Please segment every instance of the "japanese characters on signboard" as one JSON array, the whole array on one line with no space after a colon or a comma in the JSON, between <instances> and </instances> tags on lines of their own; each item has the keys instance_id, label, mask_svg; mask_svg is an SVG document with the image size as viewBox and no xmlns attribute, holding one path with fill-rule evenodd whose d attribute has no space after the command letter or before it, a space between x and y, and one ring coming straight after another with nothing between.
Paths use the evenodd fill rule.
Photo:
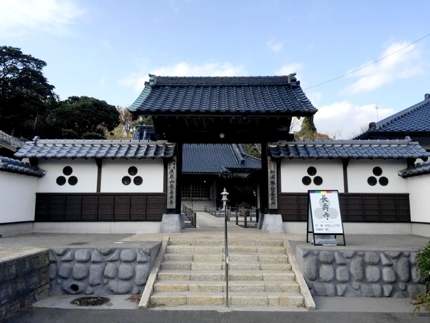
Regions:
<instances>
[{"instance_id":1,"label":"japanese characters on signboard","mask_svg":"<svg viewBox=\"0 0 430 323\"><path fill-rule=\"evenodd\" d=\"M313 234L343 234L343 229L339 202L338 191L309 191L309 197L310 201L309 205L312 224L313 222Z\"/></svg>"}]
</instances>

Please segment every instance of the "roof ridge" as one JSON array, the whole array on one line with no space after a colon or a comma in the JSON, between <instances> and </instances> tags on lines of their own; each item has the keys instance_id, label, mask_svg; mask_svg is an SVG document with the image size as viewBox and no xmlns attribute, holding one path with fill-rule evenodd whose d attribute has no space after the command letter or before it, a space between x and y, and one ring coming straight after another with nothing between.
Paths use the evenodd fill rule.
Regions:
<instances>
[{"instance_id":1,"label":"roof ridge","mask_svg":"<svg viewBox=\"0 0 430 323\"><path fill-rule=\"evenodd\" d=\"M376 123L376 128L383 128L388 125L397 120L424 107L425 108L426 107L426 103L430 102L427 98L409 107L399 111L396 113L381 120L377 122Z\"/></svg>"}]
</instances>

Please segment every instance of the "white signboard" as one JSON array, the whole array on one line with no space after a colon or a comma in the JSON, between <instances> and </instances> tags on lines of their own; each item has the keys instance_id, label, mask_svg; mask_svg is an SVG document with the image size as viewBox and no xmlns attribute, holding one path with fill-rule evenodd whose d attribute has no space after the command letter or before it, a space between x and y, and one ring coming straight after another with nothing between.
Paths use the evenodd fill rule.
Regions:
<instances>
[{"instance_id":1,"label":"white signboard","mask_svg":"<svg viewBox=\"0 0 430 323\"><path fill-rule=\"evenodd\" d=\"M337 236L341 236L343 241L343 245L346 246L339 201L339 194L337 190L308 190L308 208L307 231L307 237L306 241L309 242L309 234L312 234L312 243L315 245L322 245L326 246L330 245L335 246L338 244Z\"/></svg>"},{"instance_id":2,"label":"white signboard","mask_svg":"<svg viewBox=\"0 0 430 323\"><path fill-rule=\"evenodd\" d=\"M338 191L309 191L309 204L311 219L313 226L313 234L343 234L343 228L339 203Z\"/></svg>"}]
</instances>

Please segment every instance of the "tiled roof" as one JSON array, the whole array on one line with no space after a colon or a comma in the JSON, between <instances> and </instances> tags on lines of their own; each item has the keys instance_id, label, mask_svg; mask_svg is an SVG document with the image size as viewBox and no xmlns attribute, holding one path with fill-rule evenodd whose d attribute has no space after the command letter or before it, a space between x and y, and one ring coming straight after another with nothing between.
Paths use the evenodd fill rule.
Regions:
<instances>
[{"instance_id":1,"label":"tiled roof","mask_svg":"<svg viewBox=\"0 0 430 323\"><path fill-rule=\"evenodd\" d=\"M15 151L19 148L24 144L24 141L21 141L21 140L6 133L0 130L0 147L4 147L10 150Z\"/></svg>"},{"instance_id":2,"label":"tiled roof","mask_svg":"<svg viewBox=\"0 0 430 323\"><path fill-rule=\"evenodd\" d=\"M168 158L174 156L175 144L166 143L131 140L88 140L40 139L35 140L26 142L24 146L15 154L16 157L37 158L131 158L135 159L146 158Z\"/></svg>"},{"instance_id":3,"label":"tiled roof","mask_svg":"<svg viewBox=\"0 0 430 323\"><path fill-rule=\"evenodd\" d=\"M411 132L430 132L430 95L426 94L424 100L416 104L393 115L371 125L367 131L357 137L357 139L364 139L373 133L397 133L405 132L407 136Z\"/></svg>"},{"instance_id":4,"label":"tiled roof","mask_svg":"<svg viewBox=\"0 0 430 323\"><path fill-rule=\"evenodd\" d=\"M421 158L429 156L430 154L416 142L405 139L406 140L336 140L308 142L289 142L284 144L270 145L269 148L271 156L277 158L328 159L342 158L361 159L371 159L375 158L392 159L415 158Z\"/></svg>"},{"instance_id":5,"label":"tiled roof","mask_svg":"<svg viewBox=\"0 0 430 323\"><path fill-rule=\"evenodd\" d=\"M256 169L262 168L260 160L244 153L243 149L240 145L232 144L185 144L183 147L183 173L218 174L223 172Z\"/></svg>"},{"instance_id":6,"label":"tiled roof","mask_svg":"<svg viewBox=\"0 0 430 323\"><path fill-rule=\"evenodd\" d=\"M0 170L3 171L21 174L29 175L38 177L42 177L45 173L44 171L37 167L34 167L27 163L14 159L0 156Z\"/></svg>"},{"instance_id":7,"label":"tiled roof","mask_svg":"<svg viewBox=\"0 0 430 323\"><path fill-rule=\"evenodd\" d=\"M419 175L430 174L430 162L425 162L423 163L416 164L412 167L410 167L400 171L399 174L401 176L405 178L408 177L415 176Z\"/></svg>"},{"instance_id":8,"label":"tiled roof","mask_svg":"<svg viewBox=\"0 0 430 323\"><path fill-rule=\"evenodd\" d=\"M304 115L311 115L317 111L304 93L294 74L286 76L233 77L164 77L152 75L139 96L130 107L131 110L149 114L154 113L267 113Z\"/></svg>"}]
</instances>

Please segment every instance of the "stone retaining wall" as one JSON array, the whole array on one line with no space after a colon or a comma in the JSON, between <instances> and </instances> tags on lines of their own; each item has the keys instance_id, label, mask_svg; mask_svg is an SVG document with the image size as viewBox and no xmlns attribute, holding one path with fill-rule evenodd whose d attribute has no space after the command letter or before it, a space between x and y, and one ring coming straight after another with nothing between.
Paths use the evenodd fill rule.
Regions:
<instances>
[{"instance_id":1,"label":"stone retaining wall","mask_svg":"<svg viewBox=\"0 0 430 323\"><path fill-rule=\"evenodd\" d=\"M48 267L49 263L47 250L23 255L5 260L0 260L0 322L13 315L21 309L28 307L36 301L48 295L49 285ZM15 252L11 252L12 257Z\"/></svg>"},{"instance_id":2,"label":"stone retaining wall","mask_svg":"<svg viewBox=\"0 0 430 323\"><path fill-rule=\"evenodd\" d=\"M106 248L68 248L54 249L50 250L49 257L50 261L49 268L49 276L51 284L51 294L105 294L135 294L143 291L148 276L160 247L160 243L144 243L142 247Z\"/></svg>"},{"instance_id":3,"label":"stone retaining wall","mask_svg":"<svg viewBox=\"0 0 430 323\"><path fill-rule=\"evenodd\" d=\"M296 246L297 259L300 260L304 276L312 294L316 296L379 297L413 297L418 293L426 290L416 268L416 251L404 250L351 250L339 248L335 250L326 250L314 247Z\"/></svg>"}]
</instances>

